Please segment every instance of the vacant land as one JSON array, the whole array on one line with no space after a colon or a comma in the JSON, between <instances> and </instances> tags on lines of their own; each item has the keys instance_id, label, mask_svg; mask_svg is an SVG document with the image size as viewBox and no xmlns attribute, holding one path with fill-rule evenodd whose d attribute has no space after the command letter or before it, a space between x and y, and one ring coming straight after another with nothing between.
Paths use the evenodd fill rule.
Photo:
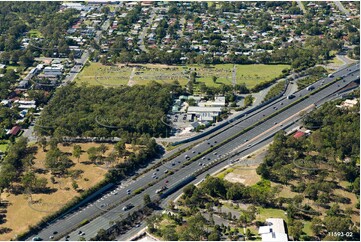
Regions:
<instances>
[{"instance_id":1,"label":"vacant land","mask_svg":"<svg viewBox=\"0 0 361 242\"><path fill-rule=\"evenodd\" d=\"M185 86L189 79L189 72L187 67L175 66L160 65L152 64L145 64L143 65L137 65L136 68L135 75L132 77L136 84L145 85L152 81L155 81L161 83L171 83L175 81L179 81L180 85Z\"/></svg>"},{"instance_id":2,"label":"vacant land","mask_svg":"<svg viewBox=\"0 0 361 242\"><path fill-rule=\"evenodd\" d=\"M235 68L236 83L239 84L245 83L248 88L252 88L257 84L262 82L269 81L274 78L282 74L282 70L290 68L290 65L266 65L262 64L252 65L243 65L223 64L218 65L212 65L208 67L195 67L197 75L201 77L196 80L199 82L204 82L208 86L217 86L221 84L221 83L231 85L233 81L233 73ZM213 82L213 76L217 77L216 82Z\"/></svg>"},{"instance_id":3,"label":"vacant land","mask_svg":"<svg viewBox=\"0 0 361 242\"><path fill-rule=\"evenodd\" d=\"M290 65L265 65L261 64L255 65L242 65L224 64L204 66L197 65L181 66L172 66L156 64L131 64L127 66L123 65L111 66L105 66L99 63L92 63L88 66L86 66L76 79L77 84L84 82L91 85L118 86L128 84L129 80L134 84L145 85L153 81L161 83L171 83L177 80L183 87L187 84L191 72L196 72L197 76L196 80L197 84L203 83L207 86L220 86L221 84L232 85L233 81L234 69L236 74L236 83L239 84L245 83L248 88L252 88L257 84L262 82L269 81L281 74L283 69L288 69ZM217 78L214 83L213 77Z\"/></svg>"},{"instance_id":4,"label":"vacant land","mask_svg":"<svg viewBox=\"0 0 361 242\"><path fill-rule=\"evenodd\" d=\"M89 161L87 151L91 147L100 147L99 143L79 143L82 149L82 153L79 160L71 155L74 144L67 146L58 144L58 148L63 152L67 153L69 158L75 163L69 170L69 174L64 176L54 176L46 170L44 164L46 153L39 147L35 156L33 168L39 178L44 176L48 182L49 192L33 194L24 192L16 194L5 192L1 194L1 198L3 206L1 213L5 215L6 221L0 225L3 228L10 228L9 233L0 234L0 240L9 240L14 238L14 236L24 232L28 229L28 226L37 224L43 218L55 212L60 209L75 196L79 196L79 193L92 187L102 181L107 171L107 167L102 164L95 164ZM113 149L113 144L105 144L108 149L104 154L104 157L108 156ZM72 184L74 180L79 187L75 190ZM126 145L127 151L132 151L131 145ZM54 178L54 183L50 180ZM122 161L120 158L118 162Z\"/></svg>"},{"instance_id":5,"label":"vacant land","mask_svg":"<svg viewBox=\"0 0 361 242\"><path fill-rule=\"evenodd\" d=\"M82 71L75 80L78 84L85 83L92 85L115 86L122 86L127 85L130 76L132 71L132 67L127 67L123 65L113 66L106 66L99 63L90 63L90 65L84 67Z\"/></svg>"},{"instance_id":6,"label":"vacant land","mask_svg":"<svg viewBox=\"0 0 361 242\"><path fill-rule=\"evenodd\" d=\"M238 182L243 184L247 186L253 185L260 181L261 180L260 176L256 173L256 170L257 166L236 166L232 171L225 175L224 179L225 179L230 182Z\"/></svg>"}]
</instances>

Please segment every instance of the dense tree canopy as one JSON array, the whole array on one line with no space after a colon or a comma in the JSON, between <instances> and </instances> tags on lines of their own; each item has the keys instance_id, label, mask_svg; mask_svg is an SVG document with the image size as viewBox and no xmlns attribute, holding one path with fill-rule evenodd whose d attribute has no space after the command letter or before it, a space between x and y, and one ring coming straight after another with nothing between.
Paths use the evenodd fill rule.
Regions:
<instances>
[{"instance_id":1,"label":"dense tree canopy","mask_svg":"<svg viewBox=\"0 0 361 242\"><path fill-rule=\"evenodd\" d=\"M37 131L44 135L102 137L121 137L123 132L132 133L147 134L154 136L165 135L166 131L166 124L162 122L162 118L169 110L172 104L172 96L171 92L175 90L175 86L152 83L150 85L119 88L106 88L98 86L91 87L70 85L59 89L47 107L45 107L42 115L39 121L40 125L37 127Z\"/></svg>"}]
</instances>

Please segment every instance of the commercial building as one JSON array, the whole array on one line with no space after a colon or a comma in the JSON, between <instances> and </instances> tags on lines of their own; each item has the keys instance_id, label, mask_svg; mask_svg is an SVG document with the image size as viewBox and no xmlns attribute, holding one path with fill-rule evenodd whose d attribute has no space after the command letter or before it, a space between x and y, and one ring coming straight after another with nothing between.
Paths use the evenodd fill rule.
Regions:
<instances>
[{"instance_id":1,"label":"commercial building","mask_svg":"<svg viewBox=\"0 0 361 242\"><path fill-rule=\"evenodd\" d=\"M259 229L259 233L262 237L262 241L272 242L273 241L288 241L288 236L286 232L284 220L280 218L269 218L267 219L266 220L266 226L260 226Z\"/></svg>"},{"instance_id":2,"label":"commercial building","mask_svg":"<svg viewBox=\"0 0 361 242\"><path fill-rule=\"evenodd\" d=\"M221 96L215 97L215 100L213 101L199 102L198 105L202 107L223 107L221 108L225 107L226 103L225 97Z\"/></svg>"},{"instance_id":3,"label":"commercial building","mask_svg":"<svg viewBox=\"0 0 361 242\"><path fill-rule=\"evenodd\" d=\"M202 107L190 106L192 107L188 107L188 112L187 110L188 115L191 115L195 117L200 121L211 121L211 122L215 121L215 118L222 112L222 108L220 107Z\"/></svg>"}]
</instances>

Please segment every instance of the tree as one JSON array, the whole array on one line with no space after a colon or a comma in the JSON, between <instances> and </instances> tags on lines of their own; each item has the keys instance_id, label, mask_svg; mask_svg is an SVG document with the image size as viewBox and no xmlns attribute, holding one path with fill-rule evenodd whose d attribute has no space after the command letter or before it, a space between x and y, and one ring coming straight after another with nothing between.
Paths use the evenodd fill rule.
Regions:
<instances>
[{"instance_id":1,"label":"tree","mask_svg":"<svg viewBox=\"0 0 361 242\"><path fill-rule=\"evenodd\" d=\"M95 147L90 147L87 151L88 157L91 162L95 162L97 160L98 156L98 149Z\"/></svg>"},{"instance_id":2,"label":"tree","mask_svg":"<svg viewBox=\"0 0 361 242\"><path fill-rule=\"evenodd\" d=\"M72 161L62 152L57 148L53 149L51 149L47 152L45 160L45 166L50 169L53 173L56 173L63 174L67 172L67 168L68 168L72 165Z\"/></svg>"},{"instance_id":3,"label":"tree","mask_svg":"<svg viewBox=\"0 0 361 242\"><path fill-rule=\"evenodd\" d=\"M34 62L34 58L27 52L26 54L21 56L19 60L21 65L25 67L29 67L32 66Z\"/></svg>"},{"instance_id":4,"label":"tree","mask_svg":"<svg viewBox=\"0 0 361 242\"><path fill-rule=\"evenodd\" d=\"M246 229L246 235L245 233L246 239L250 239L252 237L252 233L251 233L250 229Z\"/></svg>"},{"instance_id":5,"label":"tree","mask_svg":"<svg viewBox=\"0 0 361 242\"><path fill-rule=\"evenodd\" d=\"M27 190L32 191L33 188L36 180L36 176L35 176L34 172L30 171L31 172L26 172L23 176L21 180L22 184L26 191Z\"/></svg>"},{"instance_id":6,"label":"tree","mask_svg":"<svg viewBox=\"0 0 361 242\"><path fill-rule=\"evenodd\" d=\"M192 73L191 71L190 78L190 82L192 83L196 83L196 79L197 73L193 71Z\"/></svg>"},{"instance_id":7,"label":"tree","mask_svg":"<svg viewBox=\"0 0 361 242\"><path fill-rule=\"evenodd\" d=\"M312 230L316 236L320 237L321 232L323 229L323 224L321 219L317 217L314 217L311 222L312 227L311 225Z\"/></svg>"},{"instance_id":8,"label":"tree","mask_svg":"<svg viewBox=\"0 0 361 242\"><path fill-rule=\"evenodd\" d=\"M72 182L72 186L75 191L77 191L77 190L79 187L76 181L74 179Z\"/></svg>"},{"instance_id":9,"label":"tree","mask_svg":"<svg viewBox=\"0 0 361 242\"><path fill-rule=\"evenodd\" d=\"M38 142L41 147L43 151L44 152L45 152L47 144L47 141L45 137L43 135L39 140Z\"/></svg>"},{"instance_id":10,"label":"tree","mask_svg":"<svg viewBox=\"0 0 361 242\"><path fill-rule=\"evenodd\" d=\"M144 204L145 206L149 206L151 203L151 199L149 195L147 194L146 193L143 197Z\"/></svg>"},{"instance_id":11,"label":"tree","mask_svg":"<svg viewBox=\"0 0 361 242\"><path fill-rule=\"evenodd\" d=\"M36 177L34 172L30 171L24 174L21 180L22 183L25 190L29 190L31 192L36 191L40 191L46 188L47 184L47 179L45 178L38 178Z\"/></svg>"},{"instance_id":12,"label":"tree","mask_svg":"<svg viewBox=\"0 0 361 242\"><path fill-rule=\"evenodd\" d=\"M254 98L252 95L249 95L245 97L244 102L244 106L247 107L252 105Z\"/></svg>"},{"instance_id":13,"label":"tree","mask_svg":"<svg viewBox=\"0 0 361 242\"><path fill-rule=\"evenodd\" d=\"M114 147L114 149L118 152L118 156L121 157L125 155L126 151L126 149L125 142L121 140L122 141L117 142Z\"/></svg>"},{"instance_id":14,"label":"tree","mask_svg":"<svg viewBox=\"0 0 361 242\"><path fill-rule=\"evenodd\" d=\"M81 155L82 149L81 151L81 146L79 145L74 145L72 154L73 154L74 157L77 158L78 163L79 163L79 159Z\"/></svg>"},{"instance_id":15,"label":"tree","mask_svg":"<svg viewBox=\"0 0 361 242\"><path fill-rule=\"evenodd\" d=\"M216 76L212 76L212 80L214 84L215 82L216 84L217 78Z\"/></svg>"},{"instance_id":16,"label":"tree","mask_svg":"<svg viewBox=\"0 0 361 242\"><path fill-rule=\"evenodd\" d=\"M165 241L176 241L178 240L178 236L176 232L175 227L172 225L167 225L162 231L162 236Z\"/></svg>"},{"instance_id":17,"label":"tree","mask_svg":"<svg viewBox=\"0 0 361 242\"><path fill-rule=\"evenodd\" d=\"M302 230L304 226L302 222L300 221L292 221L294 222L290 225L289 230L290 235L292 236L295 241L299 240L303 232Z\"/></svg>"},{"instance_id":18,"label":"tree","mask_svg":"<svg viewBox=\"0 0 361 242\"><path fill-rule=\"evenodd\" d=\"M108 149L108 148L105 144L101 144L99 147L99 149L103 155Z\"/></svg>"},{"instance_id":19,"label":"tree","mask_svg":"<svg viewBox=\"0 0 361 242\"><path fill-rule=\"evenodd\" d=\"M221 239L219 233L215 228L208 236L207 240L210 241L220 241Z\"/></svg>"}]
</instances>

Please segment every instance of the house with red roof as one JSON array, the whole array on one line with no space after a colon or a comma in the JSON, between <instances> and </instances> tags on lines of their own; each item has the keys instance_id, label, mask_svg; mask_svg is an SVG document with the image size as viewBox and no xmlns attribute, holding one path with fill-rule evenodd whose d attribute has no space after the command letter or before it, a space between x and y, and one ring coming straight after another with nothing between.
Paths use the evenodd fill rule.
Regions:
<instances>
[{"instance_id":1,"label":"house with red roof","mask_svg":"<svg viewBox=\"0 0 361 242\"><path fill-rule=\"evenodd\" d=\"M297 132L292 136L297 139L303 137L306 133L302 131L298 130L299 131L295 131Z\"/></svg>"},{"instance_id":2,"label":"house with red roof","mask_svg":"<svg viewBox=\"0 0 361 242\"><path fill-rule=\"evenodd\" d=\"M13 126L13 127L9 132L8 130L7 135L11 135L14 136L18 135L21 130L21 127L16 125L17 126Z\"/></svg>"}]
</instances>

